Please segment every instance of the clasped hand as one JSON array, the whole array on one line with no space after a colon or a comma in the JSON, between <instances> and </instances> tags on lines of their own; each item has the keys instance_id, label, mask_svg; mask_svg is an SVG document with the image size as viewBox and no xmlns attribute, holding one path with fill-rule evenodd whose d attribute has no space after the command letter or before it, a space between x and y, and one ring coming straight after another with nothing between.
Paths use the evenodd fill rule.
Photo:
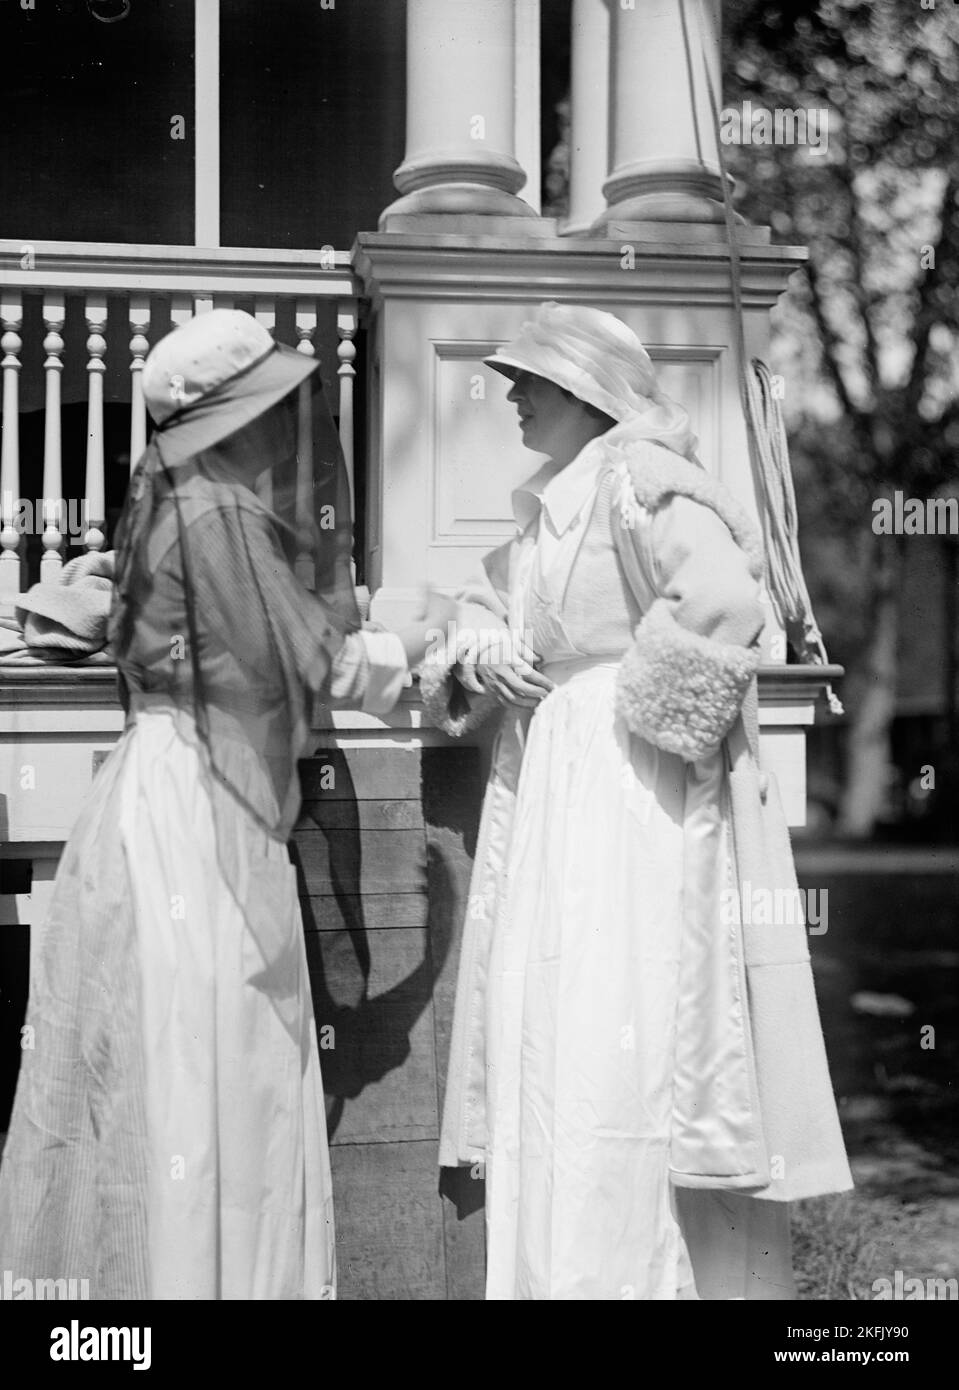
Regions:
<instances>
[{"instance_id":1,"label":"clasped hand","mask_svg":"<svg viewBox=\"0 0 959 1390\"><path fill-rule=\"evenodd\" d=\"M501 704L524 708L535 708L554 687L552 681L534 667L540 657L521 639L512 637L510 659L494 661L484 659L482 652L477 653L476 660L461 667L465 685L470 685L469 676L472 676L478 689L492 694Z\"/></svg>"}]
</instances>

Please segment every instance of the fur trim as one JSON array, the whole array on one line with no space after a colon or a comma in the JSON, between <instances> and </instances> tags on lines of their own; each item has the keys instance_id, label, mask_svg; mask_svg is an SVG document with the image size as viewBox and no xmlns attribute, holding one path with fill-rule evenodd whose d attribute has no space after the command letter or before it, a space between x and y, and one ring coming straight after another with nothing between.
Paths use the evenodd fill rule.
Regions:
<instances>
[{"instance_id":1,"label":"fur trim","mask_svg":"<svg viewBox=\"0 0 959 1390\"><path fill-rule=\"evenodd\" d=\"M451 662L433 657L424 661L419 672L420 693L425 713L431 724L454 738L459 738L482 723L498 706L494 697L488 694L472 695L454 677Z\"/></svg>"},{"instance_id":2,"label":"fur trim","mask_svg":"<svg viewBox=\"0 0 959 1390\"><path fill-rule=\"evenodd\" d=\"M759 662L758 650L716 642L685 629L676 622L665 599L657 599L637 626L634 645L622 660L617 677L616 708L632 732L663 749L692 762L715 750L734 723Z\"/></svg>"},{"instance_id":3,"label":"fur trim","mask_svg":"<svg viewBox=\"0 0 959 1390\"><path fill-rule=\"evenodd\" d=\"M653 512L673 495L679 494L710 507L727 525L736 542L747 555L751 574L759 580L764 572L764 554L762 542L756 527L743 508L727 489L701 467L663 447L646 440L618 446L608 446L608 455L622 482L616 498L622 526L633 528L636 503Z\"/></svg>"}]
</instances>

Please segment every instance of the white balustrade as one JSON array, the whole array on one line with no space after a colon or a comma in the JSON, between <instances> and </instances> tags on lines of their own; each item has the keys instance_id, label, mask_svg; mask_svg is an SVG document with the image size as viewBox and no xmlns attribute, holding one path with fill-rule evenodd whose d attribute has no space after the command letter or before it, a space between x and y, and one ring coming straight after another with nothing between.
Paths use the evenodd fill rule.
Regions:
<instances>
[{"instance_id":1,"label":"white balustrade","mask_svg":"<svg viewBox=\"0 0 959 1390\"><path fill-rule=\"evenodd\" d=\"M41 562L41 581L54 583L58 581L63 562L61 550L63 540L61 526L66 524L67 509L62 488L61 399L61 377L63 370L65 299L61 292L44 295L43 317L46 334L42 345L46 354L44 364L45 390L43 489L43 554Z\"/></svg>"},{"instance_id":2,"label":"white balustrade","mask_svg":"<svg viewBox=\"0 0 959 1390\"><path fill-rule=\"evenodd\" d=\"M272 335L289 339L291 321L298 351L314 357L319 341L329 341L336 321L341 437L352 489L354 440L353 393L358 284L350 270L348 253L165 247L101 246L94 243L34 243L33 264L22 265L22 243L0 240L0 372L3 400L0 518L0 607L7 615L27 578L24 556L22 492L35 501L42 494L40 579L56 583L66 559L67 523L73 504L63 497L65 472L69 490L81 490L69 465L84 464L70 455L72 408L83 401L87 416L81 539L86 550L101 550L112 542L106 527L106 499L111 461L106 453L105 410L114 409L122 376L107 375L107 362L126 362L129 375L129 463L132 470L145 450L150 426L142 388L144 364L152 344L169 323L175 327L212 308L249 307ZM299 400L297 494L304 522L313 512L312 382ZM42 458L22 455L18 411L44 410ZM65 329L77 312L86 320L85 355ZM109 299L122 298L121 314L107 316ZM299 550L305 559L307 533L304 525ZM86 394L78 393L80 375L87 379ZM32 326L42 321L42 338ZM303 582L311 579L301 564ZM25 315L27 299L35 306Z\"/></svg>"},{"instance_id":3,"label":"white balustrade","mask_svg":"<svg viewBox=\"0 0 959 1390\"><path fill-rule=\"evenodd\" d=\"M20 494L19 461L19 385L22 315L22 296L17 292L4 292L0 304L0 325L3 331L0 338L3 412L2 423L2 445L0 449L0 601L7 601L19 592L20 555L19 550L20 537L16 524Z\"/></svg>"}]
</instances>

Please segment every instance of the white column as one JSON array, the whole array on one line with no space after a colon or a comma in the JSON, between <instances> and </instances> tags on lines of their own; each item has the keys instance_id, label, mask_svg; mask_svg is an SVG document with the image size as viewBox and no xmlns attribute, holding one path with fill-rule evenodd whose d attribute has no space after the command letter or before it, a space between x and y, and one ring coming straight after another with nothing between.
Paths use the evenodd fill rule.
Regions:
<instances>
[{"instance_id":1,"label":"white column","mask_svg":"<svg viewBox=\"0 0 959 1390\"><path fill-rule=\"evenodd\" d=\"M43 488L43 551L40 577L43 582L58 582L62 565L62 527L67 525L68 508L63 505L61 437L61 375L63 371L62 355L65 346L62 334L65 318L65 302L63 293L46 293L43 298L43 318L46 331L43 346L46 356L44 363L45 387Z\"/></svg>"},{"instance_id":2,"label":"white column","mask_svg":"<svg viewBox=\"0 0 959 1390\"><path fill-rule=\"evenodd\" d=\"M195 53L194 68L195 90L194 150L195 168L195 242L197 246L219 247L220 239L219 29L220 9L219 0L195 0Z\"/></svg>"},{"instance_id":3,"label":"white column","mask_svg":"<svg viewBox=\"0 0 959 1390\"><path fill-rule=\"evenodd\" d=\"M720 36L721 0L621 0L612 7L612 170L603 188L608 207L595 223L595 230L609 232L609 222L671 221L676 222L722 222L722 191L715 127L706 76L707 65L718 104L721 100Z\"/></svg>"},{"instance_id":4,"label":"white column","mask_svg":"<svg viewBox=\"0 0 959 1390\"><path fill-rule=\"evenodd\" d=\"M0 325L3 331L0 338L3 412L2 423L2 447L0 451L0 569L0 601L8 600L20 592L20 534L16 525L20 492L19 463L19 385L22 315L22 299L19 291L6 291L0 304Z\"/></svg>"},{"instance_id":5,"label":"white column","mask_svg":"<svg viewBox=\"0 0 959 1390\"><path fill-rule=\"evenodd\" d=\"M561 230L566 236L586 233L605 207L603 185L609 170L610 0L573 0L571 35L571 103L568 219Z\"/></svg>"},{"instance_id":6,"label":"white column","mask_svg":"<svg viewBox=\"0 0 959 1390\"><path fill-rule=\"evenodd\" d=\"M515 155L515 20L513 0L407 0L407 110L405 159L394 174L394 183L402 196L381 215L380 230L397 230L397 218L413 215L460 214L534 218L534 210L515 195L527 179Z\"/></svg>"},{"instance_id":7,"label":"white column","mask_svg":"<svg viewBox=\"0 0 959 1390\"><path fill-rule=\"evenodd\" d=\"M526 182L523 186L523 198L537 214L541 212L541 112L540 0L514 0L514 93L515 157L526 175Z\"/></svg>"}]
</instances>

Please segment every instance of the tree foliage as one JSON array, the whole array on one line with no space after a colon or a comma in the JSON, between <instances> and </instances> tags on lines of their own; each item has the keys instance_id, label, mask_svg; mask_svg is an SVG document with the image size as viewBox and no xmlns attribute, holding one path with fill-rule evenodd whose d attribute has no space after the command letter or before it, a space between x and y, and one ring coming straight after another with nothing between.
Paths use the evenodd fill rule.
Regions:
<instances>
[{"instance_id":1,"label":"tree foliage","mask_svg":"<svg viewBox=\"0 0 959 1390\"><path fill-rule=\"evenodd\" d=\"M752 221L770 224L777 238L809 245L811 262L799 302L812 319L824 374L863 454L859 471L872 481L877 469L899 482L935 486L959 443L959 408L956 401L955 349L959 318L959 22L952 5L924 11L916 0L826 0L792 9L734 0L726 6L728 51L725 102L749 99L766 108L815 108L827 112L829 139L824 153L797 146L754 145L732 151L743 210Z\"/></svg>"},{"instance_id":2,"label":"tree foliage","mask_svg":"<svg viewBox=\"0 0 959 1390\"><path fill-rule=\"evenodd\" d=\"M895 600L905 551L900 540L872 534L872 502L895 491L924 497L959 480L959 373L959 9L943 1L927 9L917 0L816 0L798 4L729 0L724 6L724 106L824 111L828 138L823 147L755 143L726 147L727 162L737 181L737 204L750 221L771 226L776 240L809 246L809 262L784 303L781 340L788 343L787 398L810 584L835 656L851 665L853 744L858 708L871 728L860 758L883 756L894 705ZM879 807L859 808L857 830L865 831Z\"/></svg>"}]
</instances>

